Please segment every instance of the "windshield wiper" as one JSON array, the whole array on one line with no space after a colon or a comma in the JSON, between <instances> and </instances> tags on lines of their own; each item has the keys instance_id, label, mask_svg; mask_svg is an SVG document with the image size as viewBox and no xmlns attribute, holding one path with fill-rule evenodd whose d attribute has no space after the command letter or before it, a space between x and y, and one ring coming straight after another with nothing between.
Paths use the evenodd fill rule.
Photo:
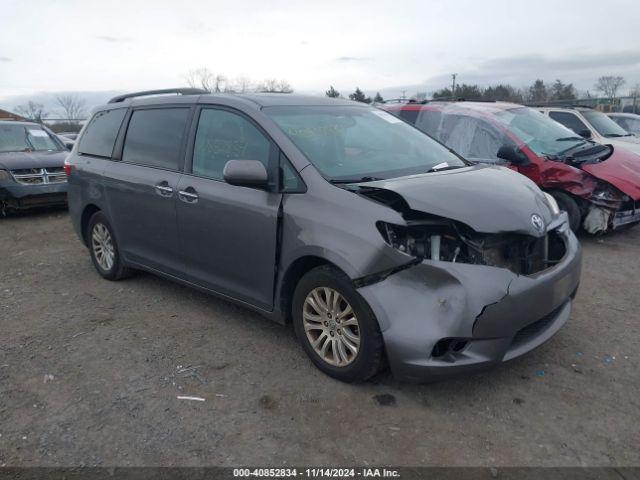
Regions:
<instances>
[{"instance_id":1,"label":"windshield wiper","mask_svg":"<svg viewBox=\"0 0 640 480\"><path fill-rule=\"evenodd\" d=\"M437 165L424 172L426 173L430 173L443 171L461 168L463 168L468 165L448 165L440 167L441 166Z\"/></svg>"},{"instance_id":2,"label":"windshield wiper","mask_svg":"<svg viewBox=\"0 0 640 480\"><path fill-rule=\"evenodd\" d=\"M328 181L333 184L342 184L359 183L375 181L383 180L385 179L381 178L370 176L364 176L359 178L343 179L332 179Z\"/></svg>"},{"instance_id":3,"label":"windshield wiper","mask_svg":"<svg viewBox=\"0 0 640 480\"><path fill-rule=\"evenodd\" d=\"M568 137L564 137L555 139L555 141L561 142L568 141L577 140L584 141L586 140L582 137L576 136L570 136Z\"/></svg>"},{"instance_id":4,"label":"windshield wiper","mask_svg":"<svg viewBox=\"0 0 640 480\"><path fill-rule=\"evenodd\" d=\"M604 135L606 138L617 138L626 136L628 135L619 134L615 133L612 133Z\"/></svg>"}]
</instances>

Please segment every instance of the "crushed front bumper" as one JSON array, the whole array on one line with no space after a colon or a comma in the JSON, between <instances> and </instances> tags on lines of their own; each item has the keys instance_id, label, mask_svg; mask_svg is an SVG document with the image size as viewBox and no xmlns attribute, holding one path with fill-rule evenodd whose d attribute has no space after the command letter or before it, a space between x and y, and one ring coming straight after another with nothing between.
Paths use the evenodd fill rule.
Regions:
<instances>
[{"instance_id":1,"label":"crushed front bumper","mask_svg":"<svg viewBox=\"0 0 640 480\"><path fill-rule=\"evenodd\" d=\"M4 208L18 210L26 209L43 206L65 205L67 202L67 182L31 185L21 185L11 181L0 183L0 202Z\"/></svg>"},{"instance_id":2,"label":"crushed front bumper","mask_svg":"<svg viewBox=\"0 0 640 480\"><path fill-rule=\"evenodd\" d=\"M477 265L427 260L392 275L380 282L357 289L370 305L380 324L391 369L395 377L405 381L429 381L488 367L517 357L539 346L556 333L569 318L572 300L579 283L581 267L581 250L578 241L570 230L564 213L550 229L554 227L565 243L566 252L559 264L530 276L517 275L506 269ZM449 339L464 340L464 348L441 355L434 355L434 348L440 342Z\"/></svg>"}]
</instances>

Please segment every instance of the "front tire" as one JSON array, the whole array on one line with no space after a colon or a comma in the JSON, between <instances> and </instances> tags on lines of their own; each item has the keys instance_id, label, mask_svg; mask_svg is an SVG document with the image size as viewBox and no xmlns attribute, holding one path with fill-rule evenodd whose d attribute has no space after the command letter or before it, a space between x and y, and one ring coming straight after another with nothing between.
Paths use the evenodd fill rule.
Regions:
<instances>
[{"instance_id":1,"label":"front tire","mask_svg":"<svg viewBox=\"0 0 640 480\"><path fill-rule=\"evenodd\" d=\"M568 215L571 230L575 233L579 230L581 223L582 215L579 207L576 201L568 194L561 192L553 191L551 194L557 202L560 209L566 211Z\"/></svg>"},{"instance_id":2,"label":"front tire","mask_svg":"<svg viewBox=\"0 0 640 480\"><path fill-rule=\"evenodd\" d=\"M87 227L86 237L92 261L95 268L102 277L108 280L118 280L131 275L132 271L124 265L120 256L115 236L112 228L106 216L101 212L96 212L91 218Z\"/></svg>"},{"instance_id":3,"label":"front tire","mask_svg":"<svg viewBox=\"0 0 640 480\"><path fill-rule=\"evenodd\" d=\"M363 381L375 375L381 368L384 356L383 341L377 320L369 306L356 290L347 276L333 267L322 266L313 269L303 276L296 287L292 304L292 314L295 332L305 351L313 363L322 371L328 375L345 382Z\"/></svg>"}]
</instances>

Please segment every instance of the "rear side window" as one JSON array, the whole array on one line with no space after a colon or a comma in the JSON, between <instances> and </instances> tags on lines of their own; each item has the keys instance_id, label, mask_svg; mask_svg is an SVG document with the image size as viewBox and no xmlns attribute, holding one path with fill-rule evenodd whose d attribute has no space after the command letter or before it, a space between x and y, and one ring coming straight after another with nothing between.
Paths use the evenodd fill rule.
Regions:
<instances>
[{"instance_id":1,"label":"rear side window","mask_svg":"<svg viewBox=\"0 0 640 480\"><path fill-rule=\"evenodd\" d=\"M186 124L189 116L189 108L157 108L159 109L135 110L131 116L123 148L122 161L170 170L180 170L180 153L185 133Z\"/></svg>"},{"instance_id":2,"label":"rear side window","mask_svg":"<svg viewBox=\"0 0 640 480\"><path fill-rule=\"evenodd\" d=\"M110 158L112 154L116 138L123 119L126 113L126 108L97 112L85 129L80 140L78 148L78 153Z\"/></svg>"},{"instance_id":3,"label":"rear side window","mask_svg":"<svg viewBox=\"0 0 640 480\"><path fill-rule=\"evenodd\" d=\"M229 160L259 160L269 172L269 160L271 143L250 121L239 115L225 110L209 109L203 109L200 115L195 141L192 165L192 172L197 175L219 180L223 180L223 168Z\"/></svg>"},{"instance_id":4,"label":"rear side window","mask_svg":"<svg viewBox=\"0 0 640 480\"><path fill-rule=\"evenodd\" d=\"M565 112L550 112L549 114L550 118L560 123L566 127L579 134L581 132L588 129L586 125L575 115L571 113Z\"/></svg>"}]
</instances>

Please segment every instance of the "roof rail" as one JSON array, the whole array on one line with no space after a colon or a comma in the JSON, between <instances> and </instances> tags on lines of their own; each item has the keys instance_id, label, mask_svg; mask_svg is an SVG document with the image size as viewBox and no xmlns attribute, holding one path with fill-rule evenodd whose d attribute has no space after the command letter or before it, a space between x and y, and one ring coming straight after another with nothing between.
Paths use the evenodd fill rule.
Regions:
<instances>
[{"instance_id":1,"label":"roof rail","mask_svg":"<svg viewBox=\"0 0 640 480\"><path fill-rule=\"evenodd\" d=\"M132 98L146 96L166 94L193 95L198 95L210 93L204 89L194 88L172 88L170 89L150 90L146 91L134 92L117 96L112 98L108 102L109 104L122 102L127 99Z\"/></svg>"}]
</instances>

